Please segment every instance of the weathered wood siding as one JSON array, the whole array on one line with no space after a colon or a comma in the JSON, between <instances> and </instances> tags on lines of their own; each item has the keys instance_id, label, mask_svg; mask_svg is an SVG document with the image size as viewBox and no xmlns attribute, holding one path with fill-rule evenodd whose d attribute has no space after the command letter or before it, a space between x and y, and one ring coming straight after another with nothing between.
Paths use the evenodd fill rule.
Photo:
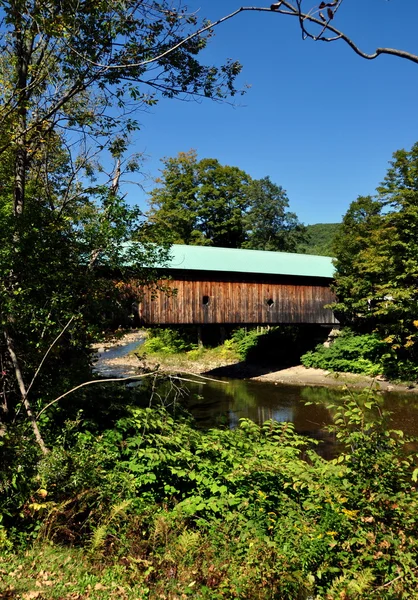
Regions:
<instances>
[{"instance_id":1,"label":"weathered wood siding","mask_svg":"<svg viewBox=\"0 0 418 600\"><path fill-rule=\"evenodd\" d=\"M263 324L286 323L308 323L333 324L337 322L331 310L323 307L336 299L329 288L329 281L312 278L269 276L241 276L237 274L230 274L187 272L173 276L172 280L160 280L176 292L172 296L159 291L154 297L146 290L139 306L139 315L143 325L174 324Z\"/></svg>"}]
</instances>

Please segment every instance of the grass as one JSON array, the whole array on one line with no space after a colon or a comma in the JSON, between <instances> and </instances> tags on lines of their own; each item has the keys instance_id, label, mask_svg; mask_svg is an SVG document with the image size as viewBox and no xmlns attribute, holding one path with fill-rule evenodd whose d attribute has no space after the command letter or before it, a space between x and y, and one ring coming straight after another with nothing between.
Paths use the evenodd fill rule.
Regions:
<instances>
[{"instance_id":1,"label":"grass","mask_svg":"<svg viewBox=\"0 0 418 600\"><path fill-rule=\"evenodd\" d=\"M204 365L210 368L214 368L228 364L232 364L240 361L241 359L235 348L227 341L222 345L212 348L197 348L184 352L169 353L164 351L148 351L146 343L140 346L135 350L132 353L147 361L151 361L153 363L157 363L166 368L175 368L182 369L187 371L197 365Z\"/></svg>"},{"instance_id":2,"label":"grass","mask_svg":"<svg viewBox=\"0 0 418 600\"><path fill-rule=\"evenodd\" d=\"M154 531L143 542L146 552L134 552L110 557L110 553L88 554L85 549L56 546L49 543L36 543L30 550L15 554L9 553L0 558L0 599L5 600L115 600L183 600L189 598L204 600L216 600L224 598L266 598L266 586L270 586L269 578L264 576L260 561L265 560L268 565L267 570L272 567L272 557L268 556L264 543L256 538L248 541L231 534L231 528L219 522L217 527L207 531L191 529L184 523L178 523L173 527L170 516L162 512L155 518ZM284 598L280 593L273 597Z\"/></svg>"},{"instance_id":3,"label":"grass","mask_svg":"<svg viewBox=\"0 0 418 600\"><path fill-rule=\"evenodd\" d=\"M117 598L124 600L148 598L148 589L146 583L140 579L133 583L130 569L124 563L107 565L97 561L90 560L84 551L80 549L57 547L47 544L41 545L37 544L31 549L22 554L6 554L0 558L0 598L5 599L72 600L105 600Z\"/></svg>"}]
</instances>

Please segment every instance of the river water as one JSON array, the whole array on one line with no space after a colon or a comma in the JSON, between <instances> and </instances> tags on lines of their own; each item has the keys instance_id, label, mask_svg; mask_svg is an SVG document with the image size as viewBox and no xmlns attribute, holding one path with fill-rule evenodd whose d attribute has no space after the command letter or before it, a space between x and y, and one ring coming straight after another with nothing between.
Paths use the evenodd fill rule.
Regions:
<instances>
[{"instance_id":1,"label":"river water","mask_svg":"<svg viewBox=\"0 0 418 600\"><path fill-rule=\"evenodd\" d=\"M321 454L327 456L332 455L335 441L332 435L326 430L326 426L332 422L331 416L325 405L340 398L343 393L338 387L321 387L299 386L242 379L228 379L224 378L217 381L201 381L182 383L182 402L194 417L198 426L204 428L217 426L233 428L237 426L240 418L249 418L258 423L271 419L282 422L292 422L298 433L321 440ZM384 392L384 407L391 412L391 428L403 430L405 434L418 436L418 394L410 393ZM138 346L140 338L136 338L128 343L113 347L99 354L99 361L96 366L96 370L100 375L112 377L132 374L112 364L112 360L117 359L130 352ZM307 401L315 404L306 405Z\"/></svg>"},{"instance_id":2,"label":"river water","mask_svg":"<svg viewBox=\"0 0 418 600\"><path fill-rule=\"evenodd\" d=\"M195 418L199 427L219 426L236 427L240 418L249 418L258 423L271 419L282 422L292 422L297 432L321 441L319 449L320 453L329 457L335 452L335 437L327 431L326 426L332 423L331 415L326 406L347 393L335 387L318 387L286 385L247 380L226 380L222 383L206 382L206 386L199 383L187 384L188 390L186 405ZM391 412L390 424L393 429L402 429L406 435L418 436L418 395L405 393L384 392L384 408ZM307 401L315 404L305 405Z\"/></svg>"}]
</instances>

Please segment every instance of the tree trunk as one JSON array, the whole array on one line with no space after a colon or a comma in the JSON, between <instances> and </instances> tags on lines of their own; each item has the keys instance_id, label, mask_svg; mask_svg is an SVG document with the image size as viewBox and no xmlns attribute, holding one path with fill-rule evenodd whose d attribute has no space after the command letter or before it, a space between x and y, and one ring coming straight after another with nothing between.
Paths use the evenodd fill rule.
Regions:
<instances>
[{"instance_id":1,"label":"tree trunk","mask_svg":"<svg viewBox=\"0 0 418 600\"><path fill-rule=\"evenodd\" d=\"M199 349L203 348L202 330L202 326L199 326L198 325L197 330L198 347Z\"/></svg>"},{"instance_id":2,"label":"tree trunk","mask_svg":"<svg viewBox=\"0 0 418 600\"><path fill-rule=\"evenodd\" d=\"M40 432L34 415L29 401L27 397L27 393L19 363L17 356L14 350L13 340L9 335L7 331L5 331L5 337L8 350L10 356L14 367L16 378L24 407L25 407L26 413L31 424L36 441L41 449L42 452L45 456L49 451L45 444Z\"/></svg>"},{"instance_id":3,"label":"tree trunk","mask_svg":"<svg viewBox=\"0 0 418 600\"><path fill-rule=\"evenodd\" d=\"M15 157L14 192L14 213L17 218L23 214L25 202L26 175L28 156L26 144L26 135L28 115L27 105L29 100L28 83L28 72L30 59L32 52L33 38L25 30L25 24L22 18L19 8L17 5L14 12L15 24L15 29L14 33L15 39L16 73L17 85L16 84L17 104L16 122L14 123L16 144Z\"/></svg>"}]
</instances>

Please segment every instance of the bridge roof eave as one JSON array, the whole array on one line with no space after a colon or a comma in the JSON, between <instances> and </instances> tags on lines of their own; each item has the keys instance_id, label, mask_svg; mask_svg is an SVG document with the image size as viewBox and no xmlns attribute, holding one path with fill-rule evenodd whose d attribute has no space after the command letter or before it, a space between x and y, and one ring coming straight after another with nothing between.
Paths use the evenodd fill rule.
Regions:
<instances>
[{"instance_id":1,"label":"bridge roof eave","mask_svg":"<svg viewBox=\"0 0 418 600\"><path fill-rule=\"evenodd\" d=\"M333 279L335 270L332 257L292 253L256 250L237 249L201 246L173 245L170 250L171 258L166 268L176 270L214 271L256 274L310 277Z\"/></svg>"}]
</instances>

